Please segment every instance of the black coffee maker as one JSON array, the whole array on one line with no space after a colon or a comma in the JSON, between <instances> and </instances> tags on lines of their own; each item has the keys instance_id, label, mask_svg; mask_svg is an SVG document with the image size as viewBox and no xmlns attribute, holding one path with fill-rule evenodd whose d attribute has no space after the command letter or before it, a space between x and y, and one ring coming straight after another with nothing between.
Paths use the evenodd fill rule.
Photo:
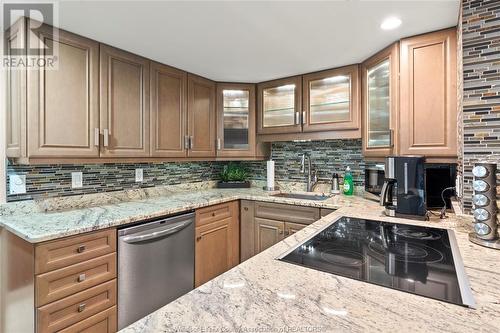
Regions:
<instances>
[{"instance_id":1,"label":"black coffee maker","mask_svg":"<svg viewBox=\"0 0 500 333\"><path fill-rule=\"evenodd\" d=\"M427 216L426 200L425 195L425 177L424 166L425 158L421 156L387 156L385 166L385 177L380 198L380 204L385 207L385 214L388 216L425 220Z\"/></svg>"}]
</instances>

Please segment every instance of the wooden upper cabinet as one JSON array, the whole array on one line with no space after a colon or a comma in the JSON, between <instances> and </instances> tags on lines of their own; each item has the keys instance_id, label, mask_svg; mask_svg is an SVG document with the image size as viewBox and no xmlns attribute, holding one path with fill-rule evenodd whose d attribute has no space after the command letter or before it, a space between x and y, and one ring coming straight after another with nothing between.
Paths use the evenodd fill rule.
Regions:
<instances>
[{"instance_id":1,"label":"wooden upper cabinet","mask_svg":"<svg viewBox=\"0 0 500 333\"><path fill-rule=\"evenodd\" d=\"M150 155L149 144L150 140L149 131L150 104L149 89L150 60L138 56L106 45L100 45L100 108L101 132L103 136L103 142L100 156L109 157L141 157Z\"/></svg>"},{"instance_id":2,"label":"wooden upper cabinet","mask_svg":"<svg viewBox=\"0 0 500 333\"><path fill-rule=\"evenodd\" d=\"M255 85L251 84L236 84L217 84L217 155L230 157L249 156L254 156L256 148L256 130L255 125L256 121L255 108Z\"/></svg>"},{"instance_id":3,"label":"wooden upper cabinet","mask_svg":"<svg viewBox=\"0 0 500 333\"><path fill-rule=\"evenodd\" d=\"M257 100L258 134L265 134L296 133L301 132L302 128L300 117L302 104L302 81L301 76L288 78L265 82L257 85Z\"/></svg>"},{"instance_id":4,"label":"wooden upper cabinet","mask_svg":"<svg viewBox=\"0 0 500 333\"><path fill-rule=\"evenodd\" d=\"M17 158L26 156L26 99L25 95L26 87L26 72L13 68L5 66L6 82L6 157ZM25 31L26 19L18 19L5 33L6 56L18 56L12 53L14 49L19 49L23 47L25 39Z\"/></svg>"},{"instance_id":5,"label":"wooden upper cabinet","mask_svg":"<svg viewBox=\"0 0 500 333\"><path fill-rule=\"evenodd\" d=\"M452 28L409 38L401 40L400 107L400 154L424 155L430 157L457 157L457 73L456 54L457 50L456 29Z\"/></svg>"},{"instance_id":6,"label":"wooden upper cabinet","mask_svg":"<svg viewBox=\"0 0 500 333\"><path fill-rule=\"evenodd\" d=\"M186 152L185 142L187 117L186 106L187 73L183 71L164 65L157 63L152 63L150 77L151 101L151 125L150 129L151 139L151 156L158 157L186 157Z\"/></svg>"},{"instance_id":7,"label":"wooden upper cabinet","mask_svg":"<svg viewBox=\"0 0 500 333\"><path fill-rule=\"evenodd\" d=\"M48 67L41 67L35 70L27 70L28 87L27 91L28 111L28 157L99 157L99 139L97 132L99 127L98 88L98 63L99 45L95 41L60 30L58 36L54 36L54 29L47 25L42 25L36 32L40 45L47 45L56 49L57 61L54 68ZM28 25L32 21L26 20Z\"/></svg>"},{"instance_id":8,"label":"wooden upper cabinet","mask_svg":"<svg viewBox=\"0 0 500 333\"><path fill-rule=\"evenodd\" d=\"M379 52L362 63L361 67L362 77L362 109L363 131L362 139L363 143L363 155L367 157L383 157L397 153L397 137L398 133L399 93L399 43L395 43Z\"/></svg>"},{"instance_id":9,"label":"wooden upper cabinet","mask_svg":"<svg viewBox=\"0 0 500 333\"><path fill-rule=\"evenodd\" d=\"M209 80L195 75L188 74L188 97L187 102L188 120L187 132L189 145L188 154L189 157L214 157L216 154L216 111L215 107L216 99L216 87L215 82Z\"/></svg>"},{"instance_id":10,"label":"wooden upper cabinet","mask_svg":"<svg viewBox=\"0 0 500 333\"><path fill-rule=\"evenodd\" d=\"M356 130L360 128L359 81L359 73L358 64L345 67L308 74L303 76L303 82L302 86L303 92L303 132L318 131L345 130Z\"/></svg>"}]
</instances>

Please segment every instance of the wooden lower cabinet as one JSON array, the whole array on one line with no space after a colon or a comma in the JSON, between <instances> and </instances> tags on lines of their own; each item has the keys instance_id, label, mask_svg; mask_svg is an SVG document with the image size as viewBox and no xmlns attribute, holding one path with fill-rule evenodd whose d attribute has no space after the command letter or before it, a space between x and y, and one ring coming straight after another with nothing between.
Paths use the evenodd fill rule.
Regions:
<instances>
[{"instance_id":1,"label":"wooden lower cabinet","mask_svg":"<svg viewBox=\"0 0 500 333\"><path fill-rule=\"evenodd\" d=\"M111 229L48 242L40 244L35 246L35 267L43 274L37 274L34 279L35 287L36 323L36 333L69 332L116 332L117 276L116 229ZM65 264L62 268L54 269L61 266L58 262Z\"/></svg>"},{"instance_id":2,"label":"wooden lower cabinet","mask_svg":"<svg viewBox=\"0 0 500 333\"><path fill-rule=\"evenodd\" d=\"M246 200L241 200L240 203L240 263L250 258L254 255L255 251L254 222L255 216L254 201Z\"/></svg>"},{"instance_id":3,"label":"wooden lower cabinet","mask_svg":"<svg viewBox=\"0 0 500 333\"><path fill-rule=\"evenodd\" d=\"M46 333L57 332L72 325L77 324L83 320L95 315L115 305L117 300L117 287L116 278L110 281L88 289L60 300L38 308L37 313L37 333Z\"/></svg>"},{"instance_id":4,"label":"wooden lower cabinet","mask_svg":"<svg viewBox=\"0 0 500 333\"><path fill-rule=\"evenodd\" d=\"M275 244L284 239L284 222L266 219L260 218L255 218L255 254L259 253L265 250Z\"/></svg>"},{"instance_id":5,"label":"wooden lower cabinet","mask_svg":"<svg viewBox=\"0 0 500 333\"><path fill-rule=\"evenodd\" d=\"M196 210L195 247L195 287L199 286L239 264L239 203L236 201L233 202L216 205Z\"/></svg>"},{"instance_id":6,"label":"wooden lower cabinet","mask_svg":"<svg viewBox=\"0 0 500 333\"><path fill-rule=\"evenodd\" d=\"M117 310L116 305L110 308L86 319L81 321L78 323L60 331L60 333L110 333L117 332Z\"/></svg>"},{"instance_id":7,"label":"wooden lower cabinet","mask_svg":"<svg viewBox=\"0 0 500 333\"><path fill-rule=\"evenodd\" d=\"M312 223L320 219L320 209L315 207L310 207L262 202L258 202L243 200L241 201L240 226L240 241L241 261L244 261L261 252ZM334 210L328 210L329 213Z\"/></svg>"},{"instance_id":8,"label":"wooden lower cabinet","mask_svg":"<svg viewBox=\"0 0 500 333\"><path fill-rule=\"evenodd\" d=\"M254 242L255 246L255 254L259 253L263 251L287 237L299 231L308 225L303 224L270 220L259 218L255 218L255 238Z\"/></svg>"},{"instance_id":9,"label":"wooden lower cabinet","mask_svg":"<svg viewBox=\"0 0 500 333\"><path fill-rule=\"evenodd\" d=\"M55 241L43 243L39 245L35 246L35 273L39 274L65 267L90 259L102 256L116 251L116 229L99 231Z\"/></svg>"},{"instance_id":10,"label":"wooden lower cabinet","mask_svg":"<svg viewBox=\"0 0 500 333\"><path fill-rule=\"evenodd\" d=\"M116 263L116 253L112 253L107 255L92 259L53 271L38 275L35 280L37 293L36 292L37 305L41 306L48 303L76 293L109 280L115 278L117 270Z\"/></svg>"},{"instance_id":11,"label":"wooden lower cabinet","mask_svg":"<svg viewBox=\"0 0 500 333\"><path fill-rule=\"evenodd\" d=\"M112 333L117 331L117 278L116 229L108 229L36 244L32 244L5 230L0 230L0 260L2 271L0 290L3 306L0 307L0 332L34 332L38 333L55 332L77 332Z\"/></svg>"},{"instance_id":12,"label":"wooden lower cabinet","mask_svg":"<svg viewBox=\"0 0 500 333\"><path fill-rule=\"evenodd\" d=\"M299 231L305 227L307 226L303 224L285 222L284 228L285 232L285 237L289 236Z\"/></svg>"},{"instance_id":13,"label":"wooden lower cabinet","mask_svg":"<svg viewBox=\"0 0 500 333\"><path fill-rule=\"evenodd\" d=\"M266 202L255 202L255 216L267 219L273 220L290 222L304 224L308 225L316 221L320 218L320 208L285 204Z\"/></svg>"},{"instance_id":14,"label":"wooden lower cabinet","mask_svg":"<svg viewBox=\"0 0 500 333\"><path fill-rule=\"evenodd\" d=\"M334 212L335 211L334 209L324 208L320 208L320 217L323 217L329 215L329 214Z\"/></svg>"}]
</instances>

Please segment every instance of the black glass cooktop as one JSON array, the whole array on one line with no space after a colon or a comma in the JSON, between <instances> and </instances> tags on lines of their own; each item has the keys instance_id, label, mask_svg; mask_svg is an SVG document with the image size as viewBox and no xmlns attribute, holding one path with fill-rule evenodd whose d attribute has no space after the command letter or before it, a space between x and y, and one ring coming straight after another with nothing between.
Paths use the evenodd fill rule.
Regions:
<instances>
[{"instance_id":1,"label":"black glass cooktop","mask_svg":"<svg viewBox=\"0 0 500 333\"><path fill-rule=\"evenodd\" d=\"M465 306L472 306L469 289L461 262L457 265L454 261L453 252L459 255L453 247L447 230L442 229L343 217L336 222L279 260L291 263L407 292ZM467 290L465 297L461 294L461 286Z\"/></svg>"}]
</instances>

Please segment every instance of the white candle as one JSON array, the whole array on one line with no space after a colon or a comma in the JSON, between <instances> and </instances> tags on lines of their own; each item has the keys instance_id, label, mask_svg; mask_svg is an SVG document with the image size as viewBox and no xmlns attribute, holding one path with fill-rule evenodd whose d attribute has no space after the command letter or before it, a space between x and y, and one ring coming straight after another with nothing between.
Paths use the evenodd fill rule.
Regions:
<instances>
[{"instance_id":1,"label":"white candle","mask_svg":"<svg viewBox=\"0 0 500 333\"><path fill-rule=\"evenodd\" d=\"M273 160L269 160L268 162L267 160L267 187L269 188L273 188L275 187L274 182L274 171L275 163Z\"/></svg>"}]
</instances>

